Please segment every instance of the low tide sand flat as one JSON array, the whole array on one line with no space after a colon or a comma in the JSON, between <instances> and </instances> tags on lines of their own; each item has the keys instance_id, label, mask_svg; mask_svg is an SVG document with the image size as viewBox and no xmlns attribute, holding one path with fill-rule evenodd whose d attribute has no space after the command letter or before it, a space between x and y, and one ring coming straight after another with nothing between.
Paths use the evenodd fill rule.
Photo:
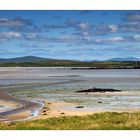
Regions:
<instances>
[{"instance_id":1,"label":"low tide sand flat","mask_svg":"<svg viewBox=\"0 0 140 140\"><path fill-rule=\"evenodd\" d=\"M1 121L9 121L22 120L29 119L27 120L41 119L45 119L53 117L70 116L80 116L104 112L108 111L111 112L135 112L139 111L140 92L138 87L140 78L139 77L139 71L137 70L90 70L90 72L87 70L83 71L71 70L71 68L15 68L2 68L0 74L3 75L3 71L9 72L0 80L1 84L1 90L0 94L1 98L1 105L8 107L0 111ZM113 91L97 92L90 92L86 91L82 92L76 92L82 90L91 89L95 87L101 87L95 89L119 89L122 91L111 92ZM11 72L15 71L18 73L14 73L14 79L12 76ZM30 75L33 78L31 79L26 75ZM134 82L133 79L137 79ZM96 76L99 75L99 77Z\"/></svg>"},{"instance_id":2,"label":"low tide sand flat","mask_svg":"<svg viewBox=\"0 0 140 140\"><path fill-rule=\"evenodd\" d=\"M4 120L10 121L11 120L17 120L23 118L21 119L25 119L34 114L34 111L38 108L42 106L38 103L26 100L13 97L9 95L7 95L9 94L3 91L0 92L0 97L2 101L1 103L6 107L9 109L5 111L4 110L1 112L0 113L1 121L4 117ZM22 115L22 114L26 114L27 115ZM12 117L13 115L15 117ZM10 115L11 117L9 117ZM26 113L27 112L29 113ZM21 116L23 117L20 117Z\"/></svg>"}]
</instances>

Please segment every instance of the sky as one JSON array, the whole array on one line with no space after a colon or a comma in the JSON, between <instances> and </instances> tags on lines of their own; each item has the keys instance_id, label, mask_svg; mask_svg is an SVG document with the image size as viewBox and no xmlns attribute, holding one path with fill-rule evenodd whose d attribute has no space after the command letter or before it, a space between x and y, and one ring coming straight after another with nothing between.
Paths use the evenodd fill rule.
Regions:
<instances>
[{"instance_id":1,"label":"sky","mask_svg":"<svg viewBox=\"0 0 140 140\"><path fill-rule=\"evenodd\" d=\"M110 59L116 57L135 57L140 58L140 11L128 10L118 10L114 11L110 10L64 10L48 10L42 11L34 10L26 11L16 10L11 11L5 10L4 11L0 10L0 58L10 58L26 56L35 56L47 58L60 59L65 59L85 61L100 60L105 60Z\"/></svg>"}]
</instances>

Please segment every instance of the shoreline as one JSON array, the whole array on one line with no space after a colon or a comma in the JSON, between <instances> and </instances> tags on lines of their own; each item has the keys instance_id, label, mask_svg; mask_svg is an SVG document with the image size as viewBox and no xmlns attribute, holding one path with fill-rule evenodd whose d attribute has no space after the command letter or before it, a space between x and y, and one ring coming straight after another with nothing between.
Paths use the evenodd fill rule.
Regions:
<instances>
[{"instance_id":1,"label":"shoreline","mask_svg":"<svg viewBox=\"0 0 140 140\"><path fill-rule=\"evenodd\" d=\"M0 103L4 106L16 107L14 109L6 111L4 113L7 113L3 116L1 116L2 113L3 115L3 112L1 112L0 113L0 122L18 121L31 120L47 119L53 117L59 117L66 116L64 117L71 116L82 116L91 115L96 113L111 112L116 112L120 113L125 112L132 112L130 113L136 112L140 112L140 108L134 109L122 109L102 110L96 110L92 111L85 108L87 107L81 108L76 108L76 106L81 106L77 103L71 103L64 101L50 101L46 99L41 102L42 101L32 100L21 99L14 97L10 96L7 92L0 92L0 96L1 96L5 99L2 101L0 101ZM120 92L116 92L94 93L87 93L90 94L103 96L108 96L112 95L117 96L117 95L122 96L134 96L132 95L140 96L140 92L138 91L124 91ZM38 108L31 103L35 103L40 104L42 105ZM24 101L26 104L25 106L23 103ZM9 98L6 100L7 96ZM8 99L11 98L11 101ZM83 94L85 93L81 93L81 95ZM33 107L33 108L31 107L32 105ZM6 112L11 112L9 113Z\"/></svg>"},{"instance_id":2,"label":"shoreline","mask_svg":"<svg viewBox=\"0 0 140 140\"><path fill-rule=\"evenodd\" d=\"M85 110L85 108L77 108L75 107L80 106L79 104L75 103L70 103L63 101L51 101L45 100L44 106L41 110L38 116L33 118L33 120L46 119L56 117L56 118L59 117L66 116L64 117L73 116L83 116L90 115L98 113L112 112L123 113L125 112L132 113L140 112L140 108L120 109L101 110L96 110L92 111L88 110ZM128 95L129 96L134 96L131 93L127 92L125 92L125 95L123 93L119 95L123 96ZM106 96L114 95L114 93L106 93ZM98 92L96 95L99 94ZM138 95L137 93L136 95ZM140 93L139 94L140 96Z\"/></svg>"},{"instance_id":3,"label":"shoreline","mask_svg":"<svg viewBox=\"0 0 140 140\"><path fill-rule=\"evenodd\" d=\"M81 116L94 114L96 112L90 111L80 111L78 108L76 111L64 109L60 107L69 106L77 106L77 104L64 102L60 101L54 102L56 101L51 101L51 102L47 100L46 99L44 106L41 110L38 116L33 118L33 120L45 119L54 117L71 116Z\"/></svg>"},{"instance_id":4,"label":"shoreline","mask_svg":"<svg viewBox=\"0 0 140 140\"><path fill-rule=\"evenodd\" d=\"M38 110L40 110L42 108L42 104L40 102L22 99L10 96L8 93L9 92L4 91L0 91L0 99L2 100L1 102L4 107L11 106L9 107L14 107L7 110L0 112L0 121L8 121L21 120L28 119L28 118L36 116L36 113L39 113L35 111Z\"/></svg>"}]
</instances>

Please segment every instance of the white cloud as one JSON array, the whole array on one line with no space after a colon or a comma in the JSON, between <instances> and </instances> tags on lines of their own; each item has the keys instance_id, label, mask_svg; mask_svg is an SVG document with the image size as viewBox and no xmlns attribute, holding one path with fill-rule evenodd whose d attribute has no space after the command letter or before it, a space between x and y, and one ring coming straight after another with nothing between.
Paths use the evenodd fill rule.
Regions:
<instances>
[{"instance_id":1,"label":"white cloud","mask_svg":"<svg viewBox=\"0 0 140 140\"><path fill-rule=\"evenodd\" d=\"M28 33L26 36L26 38L31 39L36 39L37 36L36 33Z\"/></svg>"},{"instance_id":2,"label":"white cloud","mask_svg":"<svg viewBox=\"0 0 140 140\"><path fill-rule=\"evenodd\" d=\"M122 37L112 37L110 38L100 39L96 39L96 42L120 42L126 40Z\"/></svg>"},{"instance_id":3,"label":"white cloud","mask_svg":"<svg viewBox=\"0 0 140 140\"><path fill-rule=\"evenodd\" d=\"M97 34L101 34L114 33L118 31L118 25L110 24L111 25L105 24L101 24L97 26L96 31Z\"/></svg>"},{"instance_id":4,"label":"white cloud","mask_svg":"<svg viewBox=\"0 0 140 140\"><path fill-rule=\"evenodd\" d=\"M122 37L111 37L113 38L108 38L107 41L113 42L124 41L124 38Z\"/></svg>"},{"instance_id":5,"label":"white cloud","mask_svg":"<svg viewBox=\"0 0 140 140\"><path fill-rule=\"evenodd\" d=\"M109 28L111 32L116 32L118 28L118 26L116 25L108 25L108 29Z\"/></svg>"},{"instance_id":6,"label":"white cloud","mask_svg":"<svg viewBox=\"0 0 140 140\"><path fill-rule=\"evenodd\" d=\"M7 36L11 37L20 38L21 36L21 34L17 32L8 32L4 33L8 35Z\"/></svg>"},{"instance_id":7,"label":"white cloud","mask_svg":"<svg viewBox=\"0 0 140 140\"><path fill-rule=\"evenodd\" d=\"M84 23L82 22L78 24L77 27L78 29L83 30L87 30L91 29L91 25L88 23Z\"/></svg>"},{"instance_id":8,"label":"white cloud","mask_svg":"<svg viewBox=\"0 0 140 140\"><path fill-rule=\"evenodd\" d=\"M23 26L30 25L32 24L30 20L24 19L19 17L17 18L12 19L6 18L0 18L0 26L7 27L19 27Z\"/></svg>"},{"instance_id":9,"label":"white cloud","mask_svg":"<svg viewBox=\"0 0 140 140\"><path fill-rule=\"evenodd\" d=\"M72 27L76 29L76 30L83 31L88 31L92 29L93 27L93 25L89 24L90 23L78 21L74 19L69 19L64 23L67 25L67 29L68 27Z\"/></svg>"},{"instance_id":10,"label":"white cloud","mask_svg":"<svg viewBox=\"0 0 140 140\"><path fill-rule=\"evenodd\" d=\"M4 42L12 39L17 39L21 37L20 33L16 32L0 32L0 42Z\"/></svg>"}]
</instances>

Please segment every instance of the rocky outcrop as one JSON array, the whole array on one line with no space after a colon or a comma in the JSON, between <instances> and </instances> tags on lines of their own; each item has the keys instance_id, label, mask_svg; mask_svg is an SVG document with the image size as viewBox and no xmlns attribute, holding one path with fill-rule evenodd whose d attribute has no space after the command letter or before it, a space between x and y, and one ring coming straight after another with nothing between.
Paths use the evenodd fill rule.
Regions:
<instances>
[{"instance_id":1,"label":"rocky outcrop","mask_svg":"<svg viewBox=\"0 0 140 140\"><path fill-rule=\"evenodd\" d=\"M108 88L94 88L90 89L82 90L76 91L80 93L81 92L121 92L121 90Z\"/></svg>"}]
</instances>

